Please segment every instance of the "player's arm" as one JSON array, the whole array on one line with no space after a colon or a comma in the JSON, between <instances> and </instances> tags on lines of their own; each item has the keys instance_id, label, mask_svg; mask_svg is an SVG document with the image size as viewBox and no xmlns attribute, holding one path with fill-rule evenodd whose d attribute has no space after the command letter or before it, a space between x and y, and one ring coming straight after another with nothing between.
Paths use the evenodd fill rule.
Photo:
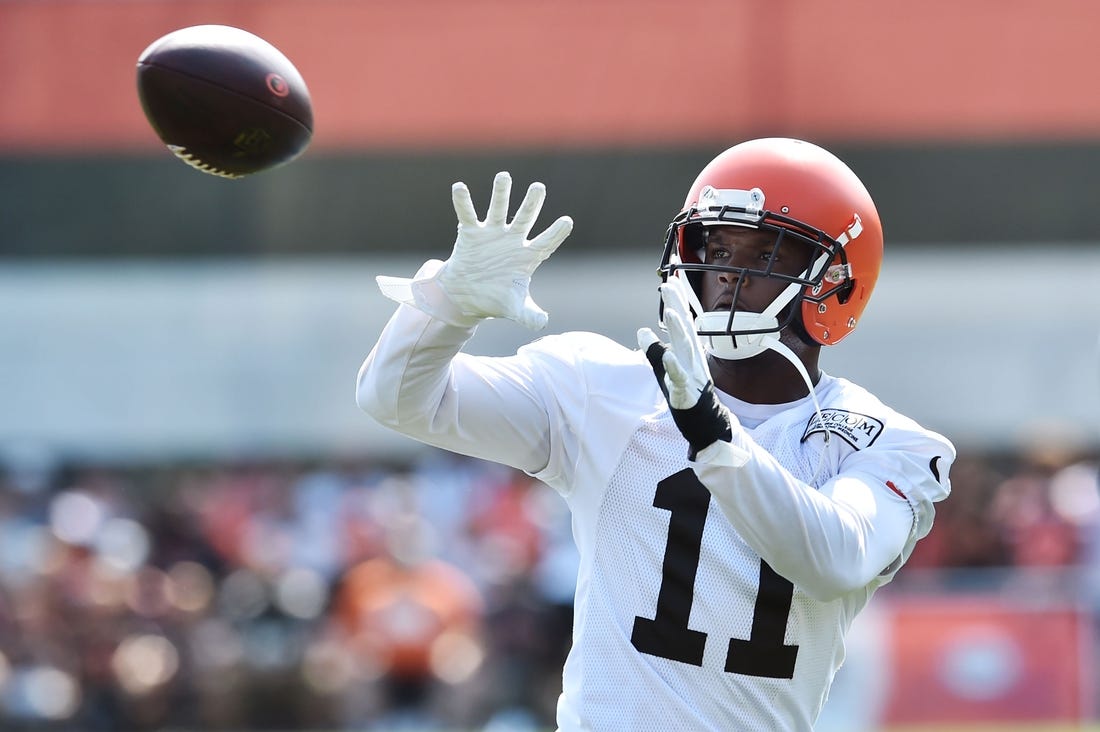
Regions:
<instances>
[{"instance_id":1,"label":"player's arm","mask_svg":"<svg viewBox=\"0 0 1100 732\"><path fill-rule=\"evenodd\" d=\"M639 332L639 342L651 363L678 427L687 440L694 470L738 532L772 568L819 600L830 600L863 587L895 566L926 523L920 513L931 510L929 501L910 500L889 487L887 480L915 497L931 494L932 474L922 462L901 449L835 477L819 491L796 478L752 440L729 411L717 401L703 351L690 325L690 314L677 280L661 286L671 347L663 345L649 328Z\"/></svg>"},{"instance_id":2,"label":"player's arm","mask_svg":"<svg viewBox=\"0 0 1100 732\"><path fill-rule=\"evenodd\" d=\"M511 222L506 221L511 180L506 172L497 175L486 219L479 222L466 185L457 182L451 191L459 224L455 246L447 262L430 261L411 279L378 277L383 294L402 303L359 370L356 403L383 424L429 444L502 463L533 472L547 465L549 419L522 359L479 359L459 352L484 318L505 317L535 329L544 326L548 316L529 297L530 275L569 234L573 222L564 216L531 241L527 238L544 200L545 187L533 183Z\"/></svg>"},{"instance_id":3,"label":"player's arm","mask_svg":"<svg viewBox=\"0 0 1100 732\"><path fill-rule=\"evenodd\" d=\"M700 451L692 465L701 482L707 487L725 516L754 550L776 571L819 600L828 601L864 587L881 576L891 574L931 524L932 504L926 497L940 489L928 468L928 459L920 460L916 451L881 451L875 458L867 457L859 468L841 472L818 490L797 479L737 426L731 444L749 456L743 465L735 467L713 458L727 449L717 444Z\"/></svg>"}]
</instances>

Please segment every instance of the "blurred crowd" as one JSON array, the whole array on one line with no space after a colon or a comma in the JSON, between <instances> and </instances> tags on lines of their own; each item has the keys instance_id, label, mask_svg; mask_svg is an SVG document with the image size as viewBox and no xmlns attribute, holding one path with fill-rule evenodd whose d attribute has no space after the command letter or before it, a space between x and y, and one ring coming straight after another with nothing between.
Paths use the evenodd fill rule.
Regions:
<instances>
[{"instance_id":1,"label":"blurred crowd","mask_svg":"<svg viewBox=\"0 0 1100 732\"><path fill-rule=\"evenodd\" d=\"M565 505L549 488L515 471L435 452L412 467L276 461L147 467L13 465L0 486L0 718L5 729L302 729L421 728L426 723L533 730L552 717L569 636L576 562Z\"/></svg>"},{"instance_id":2,"label":"blurred crowd","mask_svg":"<svg viewBox=\"0 0 1100 732\"><path fill-rule=\"evenodd\" d=\"M195 730L424 729L536 730L551 727L570 631L576 560L565 503L541 482L499 466L431 451L413 464L386 465L367 461L253 461L156 465L60 464L23 455L9 456L0 478L0 727L12 730L133 730L175 728ZM925 569L1015 567L1018 571L1100 566L1100 492L1096 458L1085 451L1040 450L1007 454L962 454L953 472L954 495L940 507L936 526L899 577Z\"/></svg>"},{"instance_id":3,"label":"blurred crowd","mask_svg":"<svg viewBox=\"0 0 1100 732\"><path fill-rule=\"evenodd\" d=\"M1066 433L1035 434L1029 443L1019 449L995 454L961 452L951 472L953 490L949 499L938 505L934 530L919 544L906 566L910 574L918 567L963 569L1010 567L1020 573L1032 570L1052 572L1100 567L1100 480L1097 455Z\"/></svg>"}]
</instances>

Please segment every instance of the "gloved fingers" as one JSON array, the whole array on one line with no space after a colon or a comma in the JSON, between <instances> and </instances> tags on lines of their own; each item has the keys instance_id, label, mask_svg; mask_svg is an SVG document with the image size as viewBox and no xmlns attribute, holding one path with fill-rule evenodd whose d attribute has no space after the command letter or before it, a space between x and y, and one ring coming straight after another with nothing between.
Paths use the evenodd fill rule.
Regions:
<instances>
[{"instance_id":1,"label":"gloved fingers","mask_svg":"<svg viewBox=\"0 0 1100 732\"><path fill-rule=\"evenodd\" d=\"M573 228L573 220L568 216L562 216L527 245L538 255L538 262L543 261L555 252L570 234Z\"/></svg>"},{"instance_id":2,"label":"gloved fingers","mask_svg":"<svg viewBox=\"0 0 1100 732\"><path fill-rule=\"evenodd\" d=\"M524 198L520 204L510 226L511 230L517 230L526 233L531 229L542 208L546 194L545 185L540 182L534 182L529 186Z\"/></svg>"},{"instance_id":3,"label":"gloved fingers","mask_svg":"<svg viewBox=\"0 0 1100 732\"><path fill-rule=\"evenodd\" d=\"M702 379L706 372L706 355L698 336L695 331L685 291L686 284L677 278L662 284L660 290L666 306L664 317L664 321L670 335L671 348L685 365L691 365Z\"/></svg>"},{"instance_id":4,"label":"gloved fingers","mask_svg":"<svg viewBox=\"0 0 1100 732\"><path fill-rule=\"evenodd\" d=\"M694 361L695 353L692 349L690 339L695 339L695 331L688 329L682 316L674 309L664 311L664 326L669 329L669 350L663 354L664 372L668 374L669 390L669 404L678 409L689 408L695 403L687 404L681 403L690 400L681 395L692 392L692 376L698 369Z\"/></svg>"},{"instance_id":5,"label":"gloved fingers","mask_svg":"<svg viewBox=\"0 0 1100 732\"><path fill-rule=\"evenodd\" d=\"M710 380L710 375L705 352L693 327L688 325L677 311L671 310L666 313L665 323L669 331L670 349L676 356L685 373L690 375L696 384L696 388L700 388Z\"/></svg>"},{"instance_id":6,"label":"gloved fingers","mask_svg":"<svg viewBox=\"0 0 1100 732\"><path fill-rule=\"evenodd\" d=\"M548 322L549 314L536 304L529 294L525 298L523 307L521 311L515 319L520 324L532 330L540 330L544 328Z\"/></svg>"},{"instance_id":7,"label":"gloved fingers","mask_svg":"<svg viewBox=\"0 0 1100 732\"><path fill-rule=\"evenodd\" d=\"M689 364L695 357L695 352L693 345L696 335L693 330L689 328L682 315L674 308L666 308L664 321L669 334L670 346L672 351L682 360L687 360Z\"/></svg>"},{"instance_id":8,"label":"gloved fingers","mask_svg":"<svg viewBox=\"0 0 1100 732\"><path fill-rule=\"evenodd\" d=\"M452 199L454 208L459 224L463 226L474 227L478 226L479 222L476 211L473 204L470 192L467 186L464 182L457 182L452 185Z\"/></svg>"},{"instance_id":9,"label":"gloved fingers","mask_svg":"<svg viewBox=\"0 0 1100 732\"><path fill-rule=\"evenodd\" d=\"M496 174L493 185L493 189L485 222L486 226L504 227L506 224L512 181L510 174L503 171Z\"/></svg>"},{"instance_id":10,"label":"gloved fingers","mask_svg":"<svg viewBox=\"0 0 1100 732\"><path fill-rule=\"evenodd\" d=\"M667 377L670 393L683 393L691 390L691 376L679 359L672 350L667 350L664 355L662 360ZM690 408L694 404L671 404L676 408Z\"/></svg>"},{"instance_id":11,"label":"gloved fingers","mask_svg":"<svg viewBox=\"0 0 1100 732\"><path fill-rule=\"evenodd\" d=\"M644 352L648 354L650 347L655 344L660 343L660 339L652 329L644 326L637 331L637 340L639 348Z\"/></svg>"},{"instance_id":12,"label":"gloved fingers","mask_svg":"<svg viewBox=\"0 0 1100 732\"><path fill-rule=\"evenodd\" d=\"M688 285L681 277L670 277L668 280L660 285L660 289L661 295L667 309L671 308L679 312L685 320L691 320L690 307L687 294L685 289Z\"/></svg>"}]
</instances>

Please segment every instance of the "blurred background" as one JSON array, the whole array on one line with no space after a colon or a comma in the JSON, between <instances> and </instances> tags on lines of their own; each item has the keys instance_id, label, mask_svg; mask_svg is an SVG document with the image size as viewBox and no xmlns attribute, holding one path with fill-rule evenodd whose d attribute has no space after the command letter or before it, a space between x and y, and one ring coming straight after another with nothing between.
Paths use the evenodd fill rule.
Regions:
<instances>
[{"instance_id":1,"label":"blurred background","mask_svg":"<svg viewBox=\"0 0 1100 732\"><path fill-rule=\"evenodd\" d=\"M880 283L859 331L822 357L825 370L854 380L958 445L953 494L907 567L858 620L820 730L1078 729L1096 720L1100 558L1100 218L1100 96L1094 93L1100 6L1091 0L878 3L865 0L557 0L553 3L507 0L0 0L0 481L0 727L12 730L550 730L571 623L575 559L565 505L543 485L513 471L427 449L382 430L354 407L354 375L392 309L373 286L375 274L410 275L423 259L448 255L455 231L448 186L463 179L483 204L496 170L511 170L518 189L541 179L550 191L541 222L572 214L576 232L534 280L533 295L551 314L549 331L592 329L625 343L656 318L656 269L665 230L700 168L722 149L752 136L791 135L821 143L845 159L873 193L885 225L888 250ZM237 182L201 175L168 154L144 119L135 92L135 60L151 41L179 27L209 23L236 25L271 41L299 67L311 90L317 129L310 149L291 165ZM492 321L479 330L470 350L503 355L533 336L514 325Z\"/></svg>"}]
</instances>

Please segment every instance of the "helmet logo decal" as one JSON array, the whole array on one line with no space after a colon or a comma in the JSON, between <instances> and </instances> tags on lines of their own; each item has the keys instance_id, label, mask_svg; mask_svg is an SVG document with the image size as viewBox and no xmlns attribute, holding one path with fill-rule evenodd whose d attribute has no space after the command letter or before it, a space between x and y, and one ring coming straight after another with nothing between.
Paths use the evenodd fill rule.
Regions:
<instances>
[{"instance_id":1,"label":"helmet logo decal","mask_svg":"<svg viewBox=\"0 0 1100 732\"><path fill-rule=\"evenodd\" d=\"M837 241L841 246L845 246L848 242L857 238L862 233L863 229L862 221L858 213L853 214L853 221L846 229L844 233L837 237Z\"/></svg>"}]
</instances>

